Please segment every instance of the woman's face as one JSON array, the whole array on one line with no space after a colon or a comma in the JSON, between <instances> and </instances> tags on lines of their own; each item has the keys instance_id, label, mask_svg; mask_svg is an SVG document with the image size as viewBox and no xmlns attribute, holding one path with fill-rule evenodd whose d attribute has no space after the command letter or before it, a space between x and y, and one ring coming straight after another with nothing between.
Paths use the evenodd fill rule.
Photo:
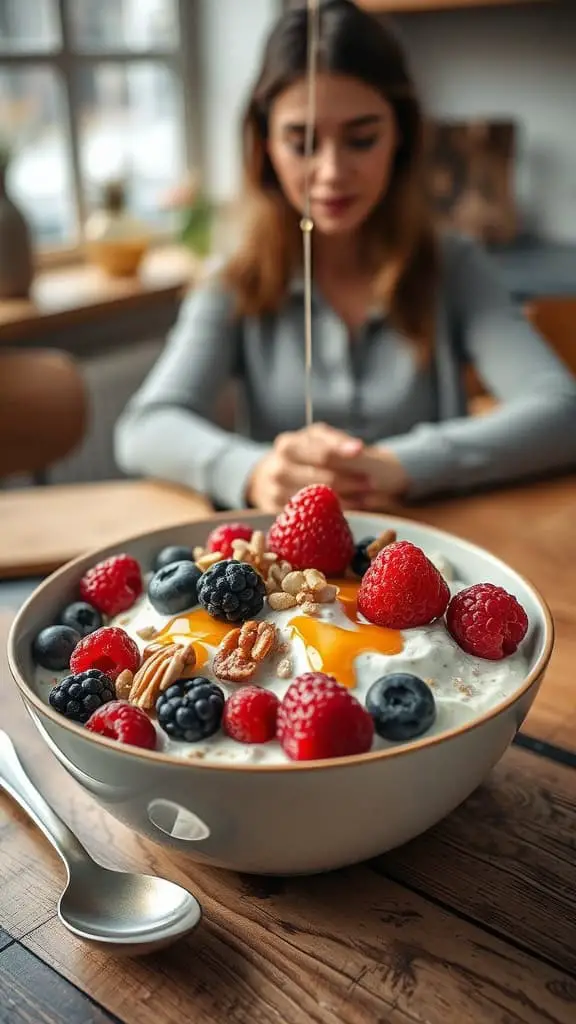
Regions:
<instances>
[{"instance_id":1,"label":"woman's face","mask_svg":"<svg viewBox=\"0 0 576 1024\"><path fill-rule=\"evenodd\" d=\"M316 83L316 111L313 153L309 170L311 214L316 229L327 236L355 232L362 224L387 190L398 139L395 117L391 104L376 91L355 78L321 72ZM281 186L289 202L300 212L304 211L306 179L305 129L308 107L308 86L304 77L290 86L276 98L270 111L268 152Z\"/></svg>"}]
</instances>

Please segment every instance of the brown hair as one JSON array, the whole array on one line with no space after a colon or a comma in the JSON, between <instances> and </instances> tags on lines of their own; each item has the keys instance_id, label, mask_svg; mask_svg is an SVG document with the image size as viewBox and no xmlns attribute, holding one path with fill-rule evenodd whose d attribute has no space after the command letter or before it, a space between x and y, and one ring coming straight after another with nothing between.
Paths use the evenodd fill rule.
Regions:
<instances>
[{"instance_id":1,"label":"brown hair","mask_svg":"<svg viewBox=\"0 0 576 1024\"><path fill-rule=\"evenodd\" d=\"M387 191L364 225L365 251L374 275L374 298L385 302L394 325L419 346L421 354L429 352L433 337L434 305L438 274L437 242L424 184L424 129L422 113L400 44L383 22L360 9L350 0L325 0L320 4L319 70L351 76L374 88L392 104L400 138ZM266 45L261 70L246 108L242 132L244 176L242 207L247 219L241 245L224 270L225 283L235 292L239 315L257 315L278 310L284 299L290 279L301 262L301 242L298 213L286 201L267 152L268 115L273 101L288 86L307 72L308 15L305 6L287 11L277 23Z\"/></svg>"}]
</instances>

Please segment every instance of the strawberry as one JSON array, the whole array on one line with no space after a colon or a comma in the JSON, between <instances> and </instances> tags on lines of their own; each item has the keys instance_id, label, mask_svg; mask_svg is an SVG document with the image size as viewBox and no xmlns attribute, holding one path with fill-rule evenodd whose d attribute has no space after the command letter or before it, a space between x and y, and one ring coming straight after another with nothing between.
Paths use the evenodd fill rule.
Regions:
<instances>
[{"instance_id":1,"label":"strawberry","mask_svg":"<svg viewBox=\"0 0 576 1024\"><path fill-rule=\"evenodd\" d=\"M332 677L320 672L312 672L301 675L293 682L285 694L278 711L277 737L290 760L314 760L355 755L370 750L374 734L374 724L371 716L355 697Z\"/></svg>"},{"instance_id":2,"label":"strawberry","mask_svg":"<svg viewBox=\"0 0 576 1024\"><path fill-rule=\"evenodd\" d=\"M90 604L104 614L111 617L126 611L132 606L143 591L143 584L140 566L136 559L126 554L119 554L108 558L98 563L88 570L80 581L80 598Z\"/></svg>"},{"instance_id":3,"label":"strawberry","mask_svg":"<svg viewBox=\"0 0 576 1024\"><path fill-rule=\"evenodd\" d=\"M489 660L500 660L514 653L525 636L528 628L528 618L525 611L516 598L501 587L488 583L470 586L453 597L447 609L446 618L447 628L462 650L472 655Z\"/></svg>"},{"instance_id":4,"label":"strawberry","mask_svg":"<svg viewBox=\"0 0 576 1024\"><path fill-rule=\"evenodd\" d=\"M294 569L314 568L328 577L336 577L342 575L352 559L354 551L354 543L351 531L342 511L338 497L332 489L324 485L311 485L300 490L288 503L272 525L268 534L268 549L291 564Z\"/></svg>"},{"instance_id":5,"label":"strawberry","mask_svg":"<svg viewBox=\"0 0 576 1024\"><path fill-rule=\"evenodd\" d=\"M407 541L397 541L387 546L377 555L364 575L359 589L357 605L359 611L371 622L377 625L394 629L405 629L425 625L444 614L450 598L450 592L446 581L420 548Z\"/></svg>"}]
</instances>

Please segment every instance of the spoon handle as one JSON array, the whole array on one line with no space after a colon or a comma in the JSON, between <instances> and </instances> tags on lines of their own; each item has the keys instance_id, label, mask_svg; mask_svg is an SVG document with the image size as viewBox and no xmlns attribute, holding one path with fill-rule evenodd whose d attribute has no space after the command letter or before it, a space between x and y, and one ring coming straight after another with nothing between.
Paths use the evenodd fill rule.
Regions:
<instances>
[{"instance_id":1,"label":"spoon handle","mask_svg":"<svg viewBox=\"0 0 576 1024\"><path fill-rule=\"evenodd\" d=\"M27 775L19 759L12 741L6 732L0 730L0 788L6 791L34 821L54 847L68 868L72 861L89 858L87 852L73 833L51 808Z\"/></svg>"}]
</instances>

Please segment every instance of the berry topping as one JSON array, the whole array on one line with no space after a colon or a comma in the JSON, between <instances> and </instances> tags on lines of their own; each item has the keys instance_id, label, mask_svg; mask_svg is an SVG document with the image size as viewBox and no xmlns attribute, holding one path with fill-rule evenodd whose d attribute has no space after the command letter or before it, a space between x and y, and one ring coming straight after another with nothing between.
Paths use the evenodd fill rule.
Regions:
<instances>
[{"instance_id":1,"label":"berry topping","mask_svg":"<svg viewBox=\"0 0 576 1024\"><path fill-rule=\"evenodd\" d=\"M287 756L292 760L312 760L346 756L364 753L371 748L374 731L373 719L353 695L332 677L324 674L311 672L300 676L291 684L282 701L278 712L277 735Z\"/></svg>"},{"instance_id":2,"label":"berry topping","mask_svg":"<svg viewBox=\"0 0 576 1024\"><path fill-rule=\"evenodd\" d=\"M173 615L193 607L198 603L197 586L201 576L201 571L191 560L181 560L167 565L159 569L151 579L148 586L148 597L153 607L162 614Z\"/></svg>"},{"instance_id":3,"label":"berry topping","mask_svg":"<svg viewBox=\"0 0 576 1024\"><path fill-rule=\"evenodd\" d=\"M86 722L94 711L107 703L116 699L116 695L113 681L102 672L96 669L67 676L50 690L49 703L54 709L69 719L82 723Z\"/></svg>"},{"instance_id":4,"label":"berry topping","mask_svg":"<svg viewBox=\"0 0 576 1024\"><path fill-rule=\"evenodd\" d=\"M376 732L385 739L392 741L406 741L421 735L430 728L436 718L436 706L433 694L429 686L417 676L407 673L394 673L379 679L370 687L366 699L366 709L373 718Z\"/></svg>"},{"instance_id":5,"label":"berry topping","mask_svg":"<svg viewBox=\"0 0 576 1024\"><path fill-rule=\"evenodd\" d=\"M43 628L34 640L32 651L35 662L45 668L55 671L69 668L71 656L81 639L79 632L67 625L54 625Z\"/></svg>"},{"instance_id":6,"label":"berry topping","mask_svg":"<svg viewBox=\"0 0 576 1024\"><path fill-rule=\"evenodd\" d=\"M468 587L453 597L448 607L446 618L447 627L450 633L462 650L469 654L489 660L500 660L514 653L525 636L528 628L528 616L516 598L501 587L488 583L484 583Z\"/></svg>"},{"instance_id":7,"label":"berry topping","mask_svg":"<svg viewBox=\"0 0 576 1024\"><path fill-rule=\"evenodd\" d=\"M160 550L157 554L154 560L153 568L155 572L175 562L179 562L183 561L194 562L194 558L192 550L185 546L171 545Z\"/></svg>"},{"instance_id":8,"label":"berry topping","mask_svg":"<svg viewBox=\"0 0 576 1024\"><path fill-rule=\"evenodd\" d=\"M120 554L106 559L88 570L80 582L80 595L83 600L93 605L105 615L114 616L127 610L132 606L143 591L143 583L139 563L132 557L126 554Z\"/></svg>"},{"instance_id":9,"label":"berry topping","mask_svg":"<svg viewBox=\"0 0 576 1024\"><path fill-rule=\"evenodd\" d=\"M137 706L121 701L114 700L95 711L87 721L85 727L93 732L121 743L152 750L156 749L157 741L156 731L153 724L145 712Z\"/></svg>"},{"instance_id":10,"label":"berry topping","mask_svg":"<svg viewBox=\"0 0 576 1024\"><path fill-rule=\"evenodd\" d=\"M76 647L70 660L70 667L75 674L93 668L98 669L115 681L120 673L126 669L134 673L139 668L141 659L138 647L134 640L120 627L102 627L81 640Z\"/></svg>"},{"instance_id":11,"label":"berry topping","mask_svg":"<svg viewBox=\"0 0 576 1024\"><path fill-rule=\"evenodd\" d=\"M263 578L249 564L230 560L224 560L217 563L202 574L198 584L198 602L212 617L234 623L239 623L255 617L263 608L266 590Z\"/></svg>"},{"instance_id":12,"label":"berry topping","mask_svg":"<svg viewBox=\"0 0 576 1024\"><path fill-rule=\"evenodd\" d=\"M351 532L343 513L337 496L332 489L324 485L314 485L303 488L295 495L276 519L268 532L268 549L287 561L296 569L314 568L328 577L336 577L343 574L354 554L354 544Z\"/></svg>"},{"instance_id":13,"label":"berry topping","mask_svg":"<svg viewBox=\"0 0 576 1024\"><path fill-rule=\"evenodd\" d=\"M421 549L407 541L398 541L387 546L377 555L363 577L358 594L358 609L369 621L377 625L394 629L405 629L426 625L444 614L450 598L450 593L447 583Z\"/></svg>"},{"instance_id":14,"label":"berry topping","mask_svg":"<svg viewBox=\"0 0 576 1024\"><path fill-rule=\"evenodd\" d=\"M367 552L367 548L377 539L373 537L366 537L356 544L350 566L351 570L357 577L362 578L371 564L371 560Z\"/></svg>"},{"instance_id":15,"label":"berry topping","mask_svg":"<svg viewBox=\"0 0 576 1024\"><path fill-rule=\"evenodd\" d=\"M229 697L225 705L222 725L225 733L237 742L249 744L265 743L275 738L279 700L273 692L256 686L244 686Z\"/></svg>"},{"instance_id":16,"label":"berry topping","mask_svg":"<svg viewBox=\"0 0 576 1024\"><path fill-rule=\"evenodd\" d=\"M169 687L159 697L156 703L156 709L159 725L171 738L188 742L198 742L215 734L220 727L226 696L221 688L204 677L196 677L189 679L181 679Z\"/></svg>"},{"instance_id":17,"label":"berry topping","mask_svg":"<svg viewBox=\"0 0 576 1024\"><path fill-rule=\"evenodd\" d=\"M232 523L226 523L217 527L209 534L206 544L206 550L209 552L220 552L225 559L233 557L233 550L232 543L236 540L243 540L247 542L251 540L253 532L252 527L243 523L236 522Z\"/></svg>"},{"instance_id":18,"label":"berry topping","mask_svg":"<svg viewBox=\"0 0 576 1024\"><path fill-rule=\"evenodd\" d=\"M78 632L81 637L85 636L104 625L102 616L96 608L85 602L74 602L65 608L62 612L60 618L60 622Z\"/></svg>"}]
</instances>

